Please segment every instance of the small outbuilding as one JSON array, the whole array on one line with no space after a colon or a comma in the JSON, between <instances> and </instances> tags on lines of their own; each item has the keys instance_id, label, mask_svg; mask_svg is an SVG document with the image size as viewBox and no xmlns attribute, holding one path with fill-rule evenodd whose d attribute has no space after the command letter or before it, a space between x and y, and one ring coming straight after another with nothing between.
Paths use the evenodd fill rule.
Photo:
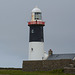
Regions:
<instances>
[{"instance_id":1,"label":"small outbuilding","mask_svg":"<svg viewBox=\"0 0 75 75\"><path fill-rule=\"evenodd\" d=\"M47 60L57 60L64 59L68 59L75 60L75 53L71 53L73 54L53 54L48 56Z\"/></svg>"},{"instance_id":2,"label":"small outbuilding","mask_svg":"<svg viewBox=\"0 0 75 75\"><path fill-rule=\"evenodd\" d=\"M75 60L75 53L71 53L67 54L69 53L65 54L53 54L53 51L50 49L48 52L48 56L47 60L55 60L68 59Z\"/></svg>"}]
</instances>

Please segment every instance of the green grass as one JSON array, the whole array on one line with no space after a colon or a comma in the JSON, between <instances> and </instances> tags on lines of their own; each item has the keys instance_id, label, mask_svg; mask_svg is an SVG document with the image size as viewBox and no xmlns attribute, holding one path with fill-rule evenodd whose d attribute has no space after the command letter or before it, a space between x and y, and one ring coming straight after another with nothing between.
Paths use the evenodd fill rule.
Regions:
<instances>
[{"instance_id":1,"label":"green grass","mask_svg":"<svg viewBox=\"0 0 75 75\"><path fill-rule=\"evenodd\" d=\"M75 74L64 74L63 71L64 70L59 70L47 71L41 71L29 72L24 72L21 70L0 70L0 74L6 75L75 75Z\"/></svg>"}]
</instances>

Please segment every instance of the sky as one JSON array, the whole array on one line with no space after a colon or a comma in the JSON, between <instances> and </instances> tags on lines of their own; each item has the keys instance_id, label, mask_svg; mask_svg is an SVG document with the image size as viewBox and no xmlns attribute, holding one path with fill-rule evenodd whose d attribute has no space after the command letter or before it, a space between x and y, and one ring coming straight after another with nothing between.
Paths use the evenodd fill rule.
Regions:
<instances>
[{"instance_id":1,"label":"sky","mask_svg":"<svg viewBox=\"0 0 75 75\"><path fill-rule=\"evenodd\" d=\"M54 54L58 54L71 53L75 53L75 0L0 0L0 67L6 67L21 68L23 60L28 60L29 43L29 28L27 22L31 20L31 13L32 9L36 6L41 9L42 13L43 21L45 21L44 34L44 48L47 53L49 49L52 49Z\"/></svg>"}]
</instances>

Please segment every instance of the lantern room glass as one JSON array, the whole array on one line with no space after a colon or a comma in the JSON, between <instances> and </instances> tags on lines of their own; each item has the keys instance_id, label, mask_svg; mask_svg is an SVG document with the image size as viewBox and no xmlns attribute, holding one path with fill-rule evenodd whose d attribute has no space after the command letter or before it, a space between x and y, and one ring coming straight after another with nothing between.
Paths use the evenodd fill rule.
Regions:
<instances>
[{"instance_id":1,"label":"lantern room glass","mask_svg":"<svg viewBox=\"0 0 75 75\"><path fill-rule=\"evenodd\" d=\"M42 14L39 12L35 12L35 20L42 20Z\"/></svg>"}]
</instances>

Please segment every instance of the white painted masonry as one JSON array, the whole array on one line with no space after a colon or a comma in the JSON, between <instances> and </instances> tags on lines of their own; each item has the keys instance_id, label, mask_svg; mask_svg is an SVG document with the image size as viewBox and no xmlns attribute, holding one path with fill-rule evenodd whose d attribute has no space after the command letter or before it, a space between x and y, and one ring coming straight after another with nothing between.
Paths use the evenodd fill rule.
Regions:
<instances>
[{"instance_id":1,"label":"white painted masonry","mask_svg":"<svg viewBox=\"0 0 75 75\"><path fill-rule=\"evenodd\" d=\"M29 60L43 60L44 58L44 42L29 42Z\"/></svg>"}]
</instances>

